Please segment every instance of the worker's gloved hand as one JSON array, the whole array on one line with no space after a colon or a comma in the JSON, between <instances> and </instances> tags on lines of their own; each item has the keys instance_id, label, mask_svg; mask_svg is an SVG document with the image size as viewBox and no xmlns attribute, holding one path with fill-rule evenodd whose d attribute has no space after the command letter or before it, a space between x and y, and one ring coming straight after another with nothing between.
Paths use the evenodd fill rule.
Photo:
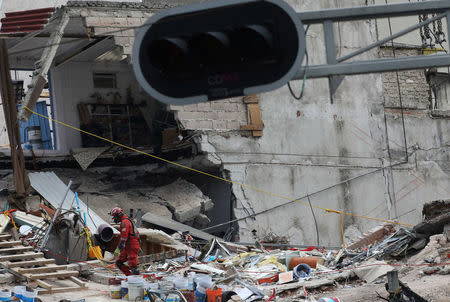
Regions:
<instances>
[{"instance_id":1,"label":"worker's gloved hand","mask_svg":"<svg viewBox=\"0 0 450 302\"><path fill-rule=\"evenodd\" d=\"M126 242L122 241L120 242L118 247L121 252L125 247L125 243Z\"/></svg>"}]
</instances>

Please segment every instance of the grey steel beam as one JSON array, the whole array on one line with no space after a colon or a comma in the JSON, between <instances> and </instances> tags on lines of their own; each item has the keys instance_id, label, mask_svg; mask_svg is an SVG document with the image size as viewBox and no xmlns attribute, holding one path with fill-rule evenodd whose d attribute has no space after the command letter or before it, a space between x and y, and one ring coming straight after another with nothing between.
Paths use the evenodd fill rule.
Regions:
<instances>
[{"instance_id":1,"label":"grey steel beam","mask_svg":"<svg viewBox=\"0 0 450 302\"><path fill-rule=\"evenodd\" d=\"M411 26L397 33L385 38L371 44L365 47L359 49L345 56L338 58L337 57L337 62L342 62L367 51L371 49L381 45L389 41L404 35L412 31L430 23L434 21L442 18L446 16L450 13L444 13L428 19L427 20L417 24L413 26Z\"/></svg>"},{"instance_id":2,"label":"grey steel beam","mask_svg":"<svg viewBox=\"0 0 450 302\"><path fill-rule=\"evenodd\" d=\"M333 22L328 20L323 22L323 27L325 40L326 52L327 64L336 64L337 62L336 58L335 39L333 27ZM328 78L330 94L330 100L333 104L333 96L335 92L344 78L343 76L331 76Z\"/></svg>"},{"instance_id":3,"label":"grey steel beam","mask_svg":"<svg viewBox=\"0 0 450 302\"><path fill-rule=\"evenodd\" d=\"M384 72L405 70L420 69L434 67L445 67L450 66L450 55L447 54L443 55L414 56L402 58L384 59L333 64L329 64L308 66L306 76L308 78L317 78L341 75L355 75L360 74ZM302 67L293 79L303 79L305 72L305 67Z\"/></svg>"},{"instance_id":4,"label":"grey steel beam","mask_svg":"<svg viewBox=\"0 0 450 302\"><path fill-rule=\"evenodd\" d=\"M296 13L304 25L317 23L321 23L325 20L338 21L367 20L373 18L384 18L428 13L441 13L450 10L450 1L446 0L437 0L433 1L395 4L358 7L352 7L314 11L305 11Z\"/></svg>"}]
</instances>

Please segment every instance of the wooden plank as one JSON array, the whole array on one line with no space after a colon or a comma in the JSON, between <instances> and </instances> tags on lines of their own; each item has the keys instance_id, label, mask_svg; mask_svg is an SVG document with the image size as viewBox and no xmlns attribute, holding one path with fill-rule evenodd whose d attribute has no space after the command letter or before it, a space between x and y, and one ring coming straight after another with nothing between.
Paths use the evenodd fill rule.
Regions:
<instances>
[{"instance_id":1,"label":"wooden plank","mask_svg":"<svg viewBox=\"0 0 450 302\"><path fill-rule=\"evenodd\" d=\"M10 248L0 249L0 253L10 253L19 252L30 251L34 250L34 248L29 246L25 247L26 246L19 246L21 247L16 247Z\"/></svg>"},{"instance_id":2,"label":"wooden plank","mask_svg":"<svg viewBox=\"0 0 450 302\"><path fill-rule=\"evenodd\" d=\"M47 266L31 268L20 268L16 271L21 274L30 274L45 273L49 273L67 269L67 266L63 265L50 265L52 266Z\"/></svg>"},{"instance_id":3,"label":"wooden plank","mask_svg":"<svg viewBox=\"0 0 450 302\"><path fill-rule=\"evenodd\" d=\"M252 135L255 137L261 137L263 135L263 131L252 131Z\"/></svg>"},{"instance_id":4,"label":"wooden plank","mask_svg":"<svg viewBox=\"0 0 450 302\"><path fill-rule=\"evenodd\" d=\"M60 272L49 273L37 274L26 274L25 276L31 280L45 279L58 278L65 278L73 276L78 276L80 272L76 271L62 271Z\"/></svg>"},{"instance_id":5,"label":"wooden plank","mask_svg":"<svg viewBox=\"0 0 450 302\"><path fill-rule=\"evenodd\" d=\"M250 124L248 125L242 125L240 126L240 130L261 130L259 131L263 130L263 125L261 124L257 125L259 124Z\"/></svg>"},{"instance_id":6,"label":"wooden plank","mask_svg":"<svg viewBox=\"0 0 450 302\"><path fill-rule=\"evenodd\" d=\"M83 287L63 287L59 288L54 288L47 290L38 290L38 294L41 295L46 294L61 293L68 292L85 290L87 288Z\"/></svg>"},{"instance_id":7,"label":"wooden plank","mask_svg":"<svg viewBox=\"0 0 450 302\"><path fill-rule=\"evenodd\" d=\"M6 255L0 256L0 262L6 261L19 260L33 259L41 257L45 254L42 253L26 253L22 254Z\"/></svg>"},{"instance_id":8,"label":"wooden plank","mask_svg":"<svg viewBox=\"0 0 450 302\"><path fill-rule=\"evenodd\" d=\"M0 241L7 240L11 238L12 236L9 234L0 234Z\"/></svg>"},{"instance_id":9,"label":"wooden plank","mask_svg":"<svg viewBox=\"0 0 450 302\"><path fill-rule=\"evenodd\" d=\"M18 241L8 241L0 242L0 248L16 246L17 245L22 245L22 243L19 239Z\"/></svg>"},{"instance_id":10,"label":"wooden plank","mask_svg":"<svg viewBox=\"0 0 450 302\"><path fill-rule=\"evenodd\" d=\"M81 287L86 287L86 283L82 281L76 277L73 276L69 278L70 280Z\"/></svg>"},{"instance_id":11,"label":"wooden plank","mask_svg":"<svg viewBox=\"0 0 450 302\"><path fill-rule=\"evenodd\" d=\"M259 95L255 94L257 95L252 95L244 96L243 98L243 102L247 104L252 103L258 103L259 101Z\"/></svg>"},{"instance_id":12,"label":"wooden plank","mask_svg":"<svg viewBox=\"0 0 450 302\"><path fill-rule=\"evenodd\" d=\"M259 104L248 104L248 108L250 119L250 124L253 124L262 125L263 123L261 116Z\"/></svg>"},{"instance_id":13,"label":"wooden plank","mask_svg":"<svg viewBox=\"0 0 450 302\"><path fill-rule=\"evenodd\" d=\"M36 265L42 265L53 264L55 263L55 259L51 259L39 258L37 259L29 260L29 261L9 262L6 264L8 268L13 268L18 267L23 268Z\"/></svg>"},{"instance_id":14,"label":"wooden plank","mask_svg":"<svg viewBox=\"0 0 450 302\"><path fill-rule=\"evenodd\" d=\"M40 280L36 280L36 281L38 284L40 286L48 290L51 290L52 287L53 286L44 281Z\"/></svg>"}]
</instances>

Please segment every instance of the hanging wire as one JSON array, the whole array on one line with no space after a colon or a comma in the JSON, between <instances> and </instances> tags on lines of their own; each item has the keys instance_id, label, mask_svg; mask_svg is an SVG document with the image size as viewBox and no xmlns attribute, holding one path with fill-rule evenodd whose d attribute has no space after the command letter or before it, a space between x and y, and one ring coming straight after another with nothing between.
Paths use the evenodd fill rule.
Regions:
<instances>
[{"instance_id":1,"label":"hanging wire","mask_svg":"<svg viewBox=\"0 0 450 302\"><path fill-rule=\"evenodd\" d=\"M405 126L404 113L404 109L402 101L402 96L400 84L399 75L398 71L396 71L396 79L398 91L398 92L401 114L402 125L404 142L405 152L405 161L408 162L409 158L408 152L406 132ZM392 36L393 34L391 21L390 17L388 17L388 21L390 34ZM396 58L396 55L394 43L393 38L391 41L391 45L393 53L394 58ZM386 5L388 4L388 0L385 0Z\"/></svg>"},{"instance_id":2,"label":"hanging wire","mask_svg":"<svg viewBox=\"0 0 450 302\"><path fill-rule=\"evenodd\" d=\"M294 99L299 100L303 97L304 93L305 85L309 63L309 58L307 50L305 50L306 62L305 71L302 83L302 88L299 96L296 96L291 86L290 82L289 80L287 84L291 94ZM309 29L310 25L308 25L305 30L305 36L306 36Z\"/></svg>"}]
</instances>

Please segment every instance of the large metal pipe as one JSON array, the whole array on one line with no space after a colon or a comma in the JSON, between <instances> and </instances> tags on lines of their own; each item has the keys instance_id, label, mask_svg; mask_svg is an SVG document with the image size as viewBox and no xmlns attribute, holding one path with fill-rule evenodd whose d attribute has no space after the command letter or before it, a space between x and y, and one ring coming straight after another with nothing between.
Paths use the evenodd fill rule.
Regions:
<instances>
[{"instance_id":1,"label":"large metal pipe","mask_svg":"<svg viewBox=\"0 0 450 302\"><path fill-rule=\"evenodd\" d=\"M98 235L99 235L101 240L106 243L111 241L112 240L114 236L114 232L111 226L110 226L106 224L102 224L98 227L97 231Z\"/></svg>"}]
</instances>

